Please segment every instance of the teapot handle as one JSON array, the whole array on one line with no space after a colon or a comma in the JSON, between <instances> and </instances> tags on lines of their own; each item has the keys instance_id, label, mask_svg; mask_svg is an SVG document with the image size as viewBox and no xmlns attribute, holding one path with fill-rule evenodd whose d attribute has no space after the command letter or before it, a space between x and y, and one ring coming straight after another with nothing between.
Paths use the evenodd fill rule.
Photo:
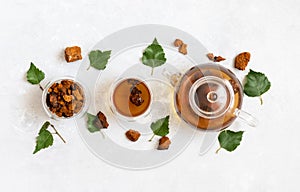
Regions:
<instances>
[{"instance_id":1,"label":"teapot handle","mask_svg":"<svg viewBox=\"0 0 300 192\"><path fill-rule=\"evenodd\" d=\"M250 114L242 110L238 109L236 109L234 114L250 126L255 127L258 125L258 120Z\"/></svg>"}]
</instances>

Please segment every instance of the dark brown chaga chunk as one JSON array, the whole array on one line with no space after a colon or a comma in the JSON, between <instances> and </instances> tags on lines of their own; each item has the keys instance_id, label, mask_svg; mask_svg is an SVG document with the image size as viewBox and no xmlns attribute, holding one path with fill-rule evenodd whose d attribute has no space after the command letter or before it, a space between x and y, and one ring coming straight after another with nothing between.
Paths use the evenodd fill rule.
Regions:
<instances>
[{"instance_id":1,"label":"dark brown chaga chunk","mask_svg":"<svg viewBox=\"0 0 300 192\"><path fill-rule=\"evenodd\" d=\"M214 59L215 62L220 62L226 60L226 59L220 56L215 56Z\"/></svg>"},{"instance_id":2,"label":"dark brown chaga chunk","mask_svg":"<svg viewBox=\"0 0 300 192\"><path fill-rule=\"evenodd\" d=\"M248 63L250 60L251 54L248 52L243 52L239 54L238 54L235 59L235 68L239 69L240 70L245 70L246 66L247 68Z\"/></svg>"},{"instance_id":3,"label":"dark brown chaga chunk","mask_svg":"<svg viewBox=\"0 0 300 192\"><path fill-rule=\"evenodd\" d=\"M168 149L171 143L170 139L168 137L164 136L159 140L159 144L157 149L160 150L164 150Z\"/></svg>"},{"instance_id":4,"label":"dark brown chaga chunk","mask_svg":"<svg viewBox=\"0 0 300 192\"><path fill-rule=\"evenodd\" d=\"M207 56L209 60L216 62L220 62L226 60L226 59L221 56L214 56L214 54L212 53L208 53Z\"/></svg>"},{"instance_id":5,"label":"dark brown chaga chunk","mask_svg":"<svg viewBox=\"0 0 300 192\"><path fill-rule=\"evenodd\" d=\"M97 118L94 123L96 127L103 128L108 128L109 124L107 121L107 119L105 115L100 111L97 113L98 120Z\"/></svg>"},{"instance_id":6,"label":"dark brown chaga chunk","mask_svg":"<svg viewBox=\"0 0 300 192\"><path fill-rule=\"evenodd\" d=\"M72 46L74 47L67 47L65 50L65 58L67 62L73 62L79 60L83 59L82 58L81 53L81 48L77 46Z\"/></svg>"},{"instance_id":7,"label":"dark brown chaga chunk","mask_svg":"<svg viewBox=\"0 0 300 192\"><path fill-rule=\"evenodd\" d=\"M138 140L141 134L137 131L131 129L129 130L125 133L126 136L129 140L134 142Z\"/></svg>"},{"instance_id":8,"label":"dark brown chaga chunk","mask_svg":"<svg viewBox=\"0 0 300 192\"><path fill-rule=\"evenodd\" d=\"M144 101L142 97L141 98L141 94L142 92L135 86L131 88L130 100L131 102L132 103L137 106L140 106Z\"/></svg>"}]
</instances>

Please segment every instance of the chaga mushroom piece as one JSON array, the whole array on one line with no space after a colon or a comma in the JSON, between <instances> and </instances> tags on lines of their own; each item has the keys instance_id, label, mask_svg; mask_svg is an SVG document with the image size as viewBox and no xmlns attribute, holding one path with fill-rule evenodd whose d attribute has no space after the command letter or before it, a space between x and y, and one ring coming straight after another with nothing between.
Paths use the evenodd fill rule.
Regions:
<instances>
[{"instance_id":1,"label":"chaga mushroom piece","mask_svg":"<svg viewBox=\"0 0 300 192\"><path fill-rule=\"evenodd\" d=\"M215 56L214 59L215 62L220 62L226 60L226 59L221 56Z\"/></svg>"},{"instance_id":2,"label":"chaga mushroom piece","mask_svg":"<svg viewBox=\"0 0 300 192\"><path fill-rule=\"evenodd\" d=\"M176 39L174 42L174 46L176 47L180 47L183 43L183 41L179 39Z\"/></svg>"},{"instance_id":3,"label":"chaga mushroom piece","mask_svg":"<svg viewBox=\"0 0 300 192\"><path fill-rule=\"evenodd\" d=\"M250 60L251 54L248 52L245 52L238 54L235 59L235 68L242 70L245 70L246 66L247 68L248 63Z\"/></svg>"},{"instance_id":4,"label":"chaga mushroom piece","mask_svg":"<svg viewBox=\"0 0 300 192\"><path fill-rule=\"evenodd\" d=\"M159 144L157 149L160 150L164 150L168 149L171 143L170 139L168 137L164 136L159 140Z\"/></svg>"},{"instance_id":5,"label":"chaga mushroom piece","mask_svg":"<svg viewBox=\"0 0 300 192\"><path fill-rule=\"evenodd\" d=\"M72 46L74 47L67 47L65 50L65 58L67 62L73 62L79 60L83 59L82 58L81 53L81 48L77 46Z\"/></svg>"},{"instance_id":6,"label":"chaga mushroom piece","mask_svg":"<svg viewBox=\"0 0 300 192\"><path fill-rule=\"evenodd\" d=\"M129 140L134 142L138 140L141 134L137 131L131 129L129 130L125 133L126 136Z\"/></svg>"},{"instance_id":7,"label":"chaga mushroom piece","mask_svg":"<svg viewBox=\"0 0 300 192\"><path fill-rule=\"evenodd\" d=\"M67 102L71 102L73 99L74 98L70 95L63 95L63 99Z\"/></svg>"},{"instance_id":8,"label":"chaga mushroom piece","mask_svg":"<svg viewBox=\"0 0 300 192\"><path fill-rule=\"evenodd\" d=\"M187 44L186 44L180 39L175 39L174 44L175 47L179 47L178 50L179 52L185 55L187 54Z\"/></svg>"},{"instance_id":9,"label":"chaga mushroom piece","mask_svg":"<svg viewBox=\"0 0 300 192\"><path fill-rule=\"evenodd\" d=\"M207 56L209 60L216 62L220 62L226 60L226 59L221 56L214 56L214 54L212 53L208 53Z\"/></svg>"},{"instance_id":10,"label":"chaga mushroom piece","mask_svg":"<svg viewBox=\"0 0 300 192\"><path fill-rule=\"evenodd\" d=\"M140 106L144 101L142 97L141 98L141 93L142 93L135 85L131 90L130 99L131 103L132 103L137 106Z\"/></svg>"},{"instance_id":11,"label":"chaga mushroom piece","mask_svg":"<svg viewBox=\"0 0 300 192\"><path fill-rule=\"evenodd\" d=\"M209 60L214 61L214 57L215 57L213 53L208 53L207 56Z\"/></svg>"},{"instance_id":12,"label":"chaga mushroom piece","mask_svg":"<svg viewBox=\"0 0 300 192\"><path fill-rule=\"evenodd\" d=\"M107 121L107 119L105 115L104 115L100 110L97 114L98 119L94 120L96 121L94 122L97 127L102 128L108 128L109 124Z\"/></svg>"},{"instance_id":13,"label":"chaga mushroom piece","mask_svg":"<svg viewBox=\"0 0 300 192\"><path fill-rule=\"evenodd\" d=\"M185 55L187 54L187 44L185 44L183 43L179 48L179 52Z\"/></svg>"}]
</instances>

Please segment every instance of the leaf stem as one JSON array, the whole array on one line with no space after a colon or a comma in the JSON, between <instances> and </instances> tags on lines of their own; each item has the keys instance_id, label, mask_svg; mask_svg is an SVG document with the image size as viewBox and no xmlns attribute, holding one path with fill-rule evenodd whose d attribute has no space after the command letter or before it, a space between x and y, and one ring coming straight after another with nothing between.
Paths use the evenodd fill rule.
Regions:
<instances>
[{"instance_id":1,"label":"leaf stem","mask_svg":"<svg viewBox=\"0 0 300 192\"><path fill-rule=\"evenodd\" d=\"M261 95L260 97L260 102L262 106L263 104L263 100Z\"/></svg>"},{"instance_id":2,"label":"leaf stem","mask_svg":"<svg viewBox=\"0 0 300 192\"><path fill-rule=\"evenodd\" d=\"M218 153L221 149L221 145L216 151L215 153L218 154Z\"/></svg>"},{"instance_id":3,"label":"leaf stem","mask_svg":"<svg viewBox=\"0 0 300 192\"><path fill-rule=\"evenodd\" d=\"M154 133L152 136L148 141L151 142L155 135Z\"/></svg>"},{"instance_id":4,"label":"leaf stem","mask_svg":"<svg viewBox=\"0 0 300 192\"><path fill-rule=\"evenodd\" d=\"M151 74L152 77L154 72L154 67L152 67Z\"/></svg>"},{"instance_id":5,"label":"leaf stem","mask_svg":"<svg viewBox=\"0 0 300 192\"><path fill-rule=\"evenodd\" d=\"M91 65L89 65L87 69L88 71L90 69Z\"/></svg>"},{"instance_id":6,"label":"leaf stem","mask_svg":"<svg viewBox=\"0 0 300 192\"><path fill-rule=\"evenodd\" d=\"M54 129L55 133L55 135L56 133L65 144L66 142L64 139L56 129L54 126L55 125L50 124L53 129Z\"/></svg>"},{"instance_id":7,"label":"leaf stem","mask_svg":"<svg viewBox=\"0 0 300 192\"><path fill-rule=\"evenodd\" d=\"M38 84L40 89L43 91L44 91L44 89L41 85L40 83Z\"/></svg>"}]
</instances>

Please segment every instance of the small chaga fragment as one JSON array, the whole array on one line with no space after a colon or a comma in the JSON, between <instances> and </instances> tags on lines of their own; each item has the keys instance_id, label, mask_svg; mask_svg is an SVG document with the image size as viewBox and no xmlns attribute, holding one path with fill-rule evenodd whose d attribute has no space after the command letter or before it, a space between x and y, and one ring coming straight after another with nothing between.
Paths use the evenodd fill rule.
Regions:
<instances>
[{"instance_id":1,"label":"small chaga fragment","mask_svg":"<svg viewBox=\"0 0 300 192\"><path fill-rule=\"evenodd\" d=\"M76 99L80 101L80 100L84 100L83 99L82 95L81 95L79 90L78 89L74 89L76 90L72 90L74 91L72 92Z\"/></svg>"},{"instance_id":2,"label":"small chaga fragment","mask_svg":"<svg viewBox=\"0 0 300 192\"><path fill-rule=\"evenodd\" d=\"M246 66L247 68L248 63L250 60L250 56L251 56L249 52L243 52L239 54L238 54L235 59L235 68L242 70L245 70Z\"/></svg>"},{"instance_id":3,"label":"small chaga fragment","mask_svg":"<svg viewBox=\"0 0 300 192\"><path fill-rule=\"evenodd\" d=\"M77 46L72 46L74 47L67 47L65 50L65 58L67 62L73 62L79 60L83 59L82 58L81 53L81 48Z\"/></svg>"},{"instance_id":4,"label":"small chaga fragment","mask_svg":"<svg viewBox=\"0 0 300 192\"><path fill-rule=\"evenodd\" d=\"M107 119L105 115L104 115L100 110L97 114L98 119L97 120L96 118L94 123L96 127L103 128L108 128L109 124L107 121Z\"/></svg>"},{"instance_id":5,"label":"small chaga fragment","mask_svg":"<svg viewBox=\"0 0 300 192\"><path fill-rule=\"evenodd\" d=\"M134 142L138 140L141 134L137 131L131 129L129 130L125 133L126 136L129 140Z\"/></svg>"},{"instance_id":6,"label":"small chaga fragment","mask_svg":"<svg viewBox=\"0 0 300 192\"><path fill-rule=\"evenodd\" d=\"M180 47L183 43L183 41L179 39L176 39L174 42L174 46L176 47Z\"/></svg>"},{"instance_id":7,"label":"small chaga fragment","mask_svg":"<svg viewBox=\"0 0 300 192\"><path fill-rule=\"evenodd\" d=\"M186 44L180 39L176 39L174 42L174 46L176 47L180 47L178 49L179 52L185 55L187 54L187 44Z\"/></svg>"},{"instance_id":8,"label":"small chaga fragment","mask_svg":"<svg viewBox=\"0 0 300 192\"><path fill-rule=\"evenodd\" d=\"M70 95L63 95L63 99L67 102L68 102L72 101L73 97Z\"/></svg>"},{"instance_id":9,"label":"small chaga fragment","mask_svg":"<svg viewBox=\"0 0 300 192\"><path fill-rule=\"evenodd\" d=\"M142 97L141 98L141 94L142 92L135 86L131 88L130 100L131 102L132 103L137 106L140 106L144 101Z\"/></svg>"},{"instance_id":10,"label":"small chaga fragment","mask_svg":"<svg viewBox=\"0 0 300 192\"><path fill-rule=\"evenodd\" d=\"M216 62L220 62L226 60L226 59L221 56L214 56L214 54L212 53L208 53L207 56L209 60Z\"/></svg>"},{"instance_id":11,"label":"small chaga fragment","mask_svg":"<svg viewBox=\"0 0 300 192\"><path fill-rule=\"evenodd\" d=\"M64 87L67 89L70 89L70 86L73 84L72 81L66 80L62 80L61 83L63 86Z\"/></svg>"},{"instance_id":12,"label":"small chaga fragment","mask_svg":"<svg viewBox=\"0 0 300 192\"><path fill-rule=\"evenodd\" d=\"M214 59L215 62L220 62L226 60L226 59L220 56L215 56Z\"/></svg>"},{"instance_id":13,"label":"small chaga fragment","mask_svg":"<svg viewBox=\"0 0 300 192\"><path fill-rule=\"evenodd\" d=\"M185 44L183 43L179 48L179 52L185 55L187 54L187 44Z\"/></svg>"},{"instance_id":14,"label":"small chaga fragment","mask_svg":"<svg viewBox=\"0 0 300 192\"><path fill-rule=\"evenodd\" d=\"M75 106L74 111L74 113L78 113L81 109L83 106L83 101L74 100L76 101L73 102Z\"/></svg>"},{"instance_id":15,"label":"small chaga fragment","mask_svg":"<svg viewBox=\"0 0 300 192\"><path fill-rule=\"evenodd\" d=\"M159 144L157 149L160 150L164 150L168 149L170 144L171 144L171 142L169 138L165 136L164 136L159 140Z\"/></svg>"},{"instance_id":16,"label":"small chaga fragment","mask_svg":"<svg viewBox=\"0 0 300 192\"><path fill-rule=\"evenodd\" d=\"M207 56L209 60L214 61L214 54L212 53L208 53Z\"/></svg>"}]
</instances>

